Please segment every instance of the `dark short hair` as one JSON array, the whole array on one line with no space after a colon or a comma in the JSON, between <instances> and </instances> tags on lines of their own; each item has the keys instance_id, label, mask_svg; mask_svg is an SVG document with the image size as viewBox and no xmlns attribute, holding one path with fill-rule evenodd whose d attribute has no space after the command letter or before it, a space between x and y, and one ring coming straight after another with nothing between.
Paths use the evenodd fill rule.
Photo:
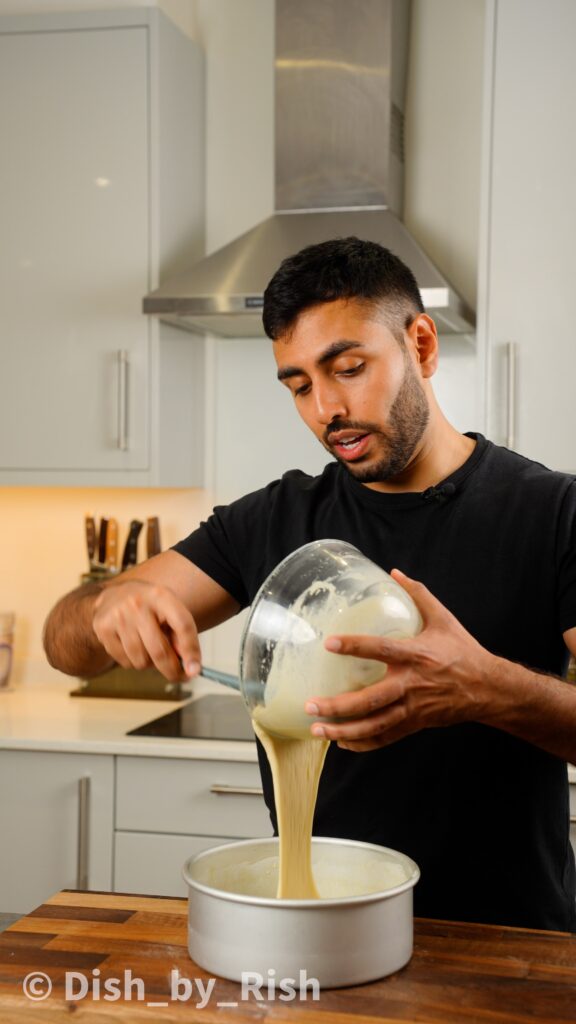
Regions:
<instances>
[{"instance_id":1,"label":"dark short hair","mask_svg":"<svg viewBox=\"0 0 576 1024\"><path fill-rule=\"evenodd\" d=\"M264 330L270 339L275 340L290 330L301 312L316 305L342 299L353 299L383 308L391 330L401 341L403 331L418 313L425 312L417 283L410 269L388 249L377 243L352 237L338 238L308 246L297 253L283 260L264 292L263 313Z\"/></svg>"}]
</instances>

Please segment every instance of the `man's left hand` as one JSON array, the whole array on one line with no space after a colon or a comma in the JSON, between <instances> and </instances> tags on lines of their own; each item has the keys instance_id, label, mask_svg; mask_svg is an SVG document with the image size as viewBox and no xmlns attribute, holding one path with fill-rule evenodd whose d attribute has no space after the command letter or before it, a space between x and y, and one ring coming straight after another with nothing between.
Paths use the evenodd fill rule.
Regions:
<instances>
[{"instance_id":1,"label":"man's left hand","mask_svg":"<svg viewBox=\"0 0 576 1024\"><path fill-rule=\"evenodd\" d=\"M311 728L312 734L336 741L341 748L363 751L379 748L425 728L446 726L465 721L480 720L485 713L493 710L489 695L491 671L495 658L475 640L452 614L420 583L409 578L396 569L391 574L414 600L423 618L423 629L416 637L403 639L388 639L384 637L350 635L326 638L325 648L335 653L383 661L388 666L385 678L363 689L331 698L310 698L305 707L310 714L344 719L341 723L314 723Z\"/></svg>"}]
</instances>

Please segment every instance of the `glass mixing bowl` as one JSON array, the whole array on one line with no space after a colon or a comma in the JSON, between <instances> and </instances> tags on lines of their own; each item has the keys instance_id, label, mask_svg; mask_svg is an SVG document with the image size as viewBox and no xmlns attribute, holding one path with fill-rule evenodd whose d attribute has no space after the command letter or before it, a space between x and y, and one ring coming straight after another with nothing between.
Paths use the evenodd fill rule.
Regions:
<instances>
[{"instance_id":1,"label":"glass mixing bowl","mask_svg":"<svg viewBox=\"0 0 576 1024\"><path fill-rule=\"evenodd\" d=\"M242 693L252 716L270 732L289 737L309 737L312 722L318 720L304 712L304 702L312 696L333 696L369 685L384 677L387 667L383 662L329 652L324 647L324 639L333 634L362 634L401 638L416 635L422 629L422 620L414 602L393 578L352 545L338 540L327 539L314 541L299 548L284 559L266 579L253 601L241 641L239 674Z\"/></svg>"}]
</instances>

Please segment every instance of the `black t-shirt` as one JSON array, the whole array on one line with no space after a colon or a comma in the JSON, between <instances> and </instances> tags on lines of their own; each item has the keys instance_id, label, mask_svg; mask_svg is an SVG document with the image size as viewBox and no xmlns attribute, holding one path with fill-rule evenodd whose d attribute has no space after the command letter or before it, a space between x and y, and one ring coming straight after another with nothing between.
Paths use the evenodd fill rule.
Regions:
<instances>
[{"instance_id":1,"label":"black t-shirt","mask_svg":"<svg viewBox=\"0 0 576 1024\"><path fill-rule=\"evenodd\" d=\"M549 674L563 675L568 660L562 632L576 625L576 480L492 444L479 434L469 434L478 442L466 463L437 487L424 492L382 493L358 483L343 466L331 462L317 478L293 470L266 487L214 511L207 521L175 547L228 591L244 607L250 604L267 575L286 555L312 539L333 538L350 542L387 571L395 566L422 582L489 651ZM421 916L576 931L574 859L569 840L567 767L563 761L498 729L472 722L448 727L426 729L379 750L359 754L330 745L320 785L314 822L314 834L374 842L406 852L420 865L421 879L415 891L415 913ZM265 797L276 829L272 783L266 757L258 745Z\"/></svg>"}]
</instances>

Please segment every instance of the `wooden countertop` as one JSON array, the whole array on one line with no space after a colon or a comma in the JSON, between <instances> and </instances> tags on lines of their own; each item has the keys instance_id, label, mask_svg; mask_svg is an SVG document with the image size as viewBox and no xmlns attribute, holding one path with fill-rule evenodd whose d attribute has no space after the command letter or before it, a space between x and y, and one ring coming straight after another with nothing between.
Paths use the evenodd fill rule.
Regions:
<instances>
[{"instance_id":1,"label":"wooden countertop","mask_svg":"<svg viewBox=\"0 0 576 1024\"><path fill-rule=\"evenodd\" d=\"M67 1021L72 1011L78 1024L106 1024L110 1022L201 1022L215 1024L270 1021L274 1024L384 1024L395 1021L443 1024L564 1022L576 1022L576 935L419 919L415 921L415 954L405 969L381 981L353 988L323 991L319 1000L283 1002L278 999L259 1002L252 995L242 1001L240 984L217 979L203 1009L195 979L207 984L211 976L191 962L187 950L187 900L63 891L0 935L0 1020L5 1024ZM136 987L130 999L104 1000L104 979L124 978L127 970L143 981L144 995L138 1000ZM23 980L32 972L44 972L52 981L51 995L41 1000L29 1000L23 993ZM90 987L82 1000L65 999L65 972L83 973ZM170 999L170 973L174 968L194 985L190 999L180 1002ZM96 978L102 985L97 999ZM75 994L82 983L75 980Z\"/></svg>"}]
</instances>

